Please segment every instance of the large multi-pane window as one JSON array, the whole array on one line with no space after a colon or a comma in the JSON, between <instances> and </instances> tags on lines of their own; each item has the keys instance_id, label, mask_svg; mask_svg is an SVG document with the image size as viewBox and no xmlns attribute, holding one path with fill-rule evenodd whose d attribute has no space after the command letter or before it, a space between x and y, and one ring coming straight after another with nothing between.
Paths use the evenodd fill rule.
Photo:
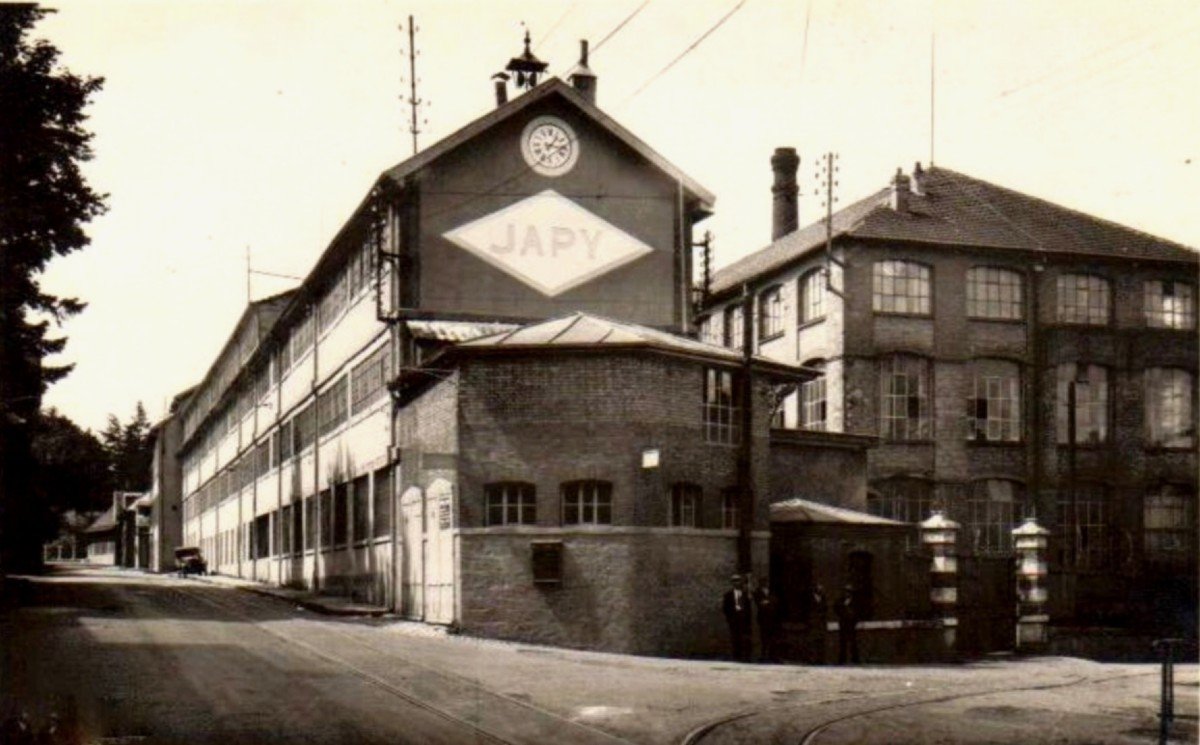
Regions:
<instances>
[{"instance_id":1,"label":"large multi-pane window","mask_svg":"<svg viewBox=\"0 0 1200 745\"><path fill-rule=\"evenodd\" d=\"M1063 549L1064 561L1078 569L1097 570L1112 567L1116 535L1110 522L1112 518L1107 489L1102 485L1091 483L1080 483L1060 491L1058 499L1058 520L1060 544Z\"/></svg>"},{"instance_id":2,"label":"large multi-pane window","mask_svg":"<svg viewBox=\"0 0 1200 745\"><path fill-rule=\"evenodd\" d=\"M1108 434L1108 376L1106 367L1094 365L1077 365L1071 362L1057 366L1057 396L1056 419L1057 443L1069 444L1069 421L1070 389L1073 384L1075 390L1075 441L1079 444L1094 444L1106 442Z\"/></svg>"},{"instance_id":3,"label":"large multi-pane window","mask_svg":"<svg viewBox=\"0 0 1200 745\"><path fill-rule=\"evenodd\" d=\"M816 431L823 431L827 429L827 399L826 376L823 374L818 377L808 380L801 384L800 391L800 416L801 428ZM826 362L818 360L807 362L805 366L814 369L824 370Z\"/></svg>"},{"instance_id":4,"label":"large multi-pane window","mask_svg":"<svg viewBox=\"0 0 1200 745\"><path fill-rule=\"evenodd\" d=\"M347 419L347 413L346 376L343 375L334 385L318 395L317 400L317 408L320 434L324 435L336 428Z\"/></svg>"},{"instance_id":5,"label":"large multi-pane window","mask_svg":"<svg viewBox=\"0 0 1200 745\"><path fill-rule=\"evenodd\" d=\"M292 514L293 510L293 506L289 504L281 508L280 512L279 537L280 553L284 555L289 555L293 549L293 519Z\"/></svg>"},{"instance_id":6,"label":"large multi-pane window","mask_svg":"<svg viewBox=\"0 0 1200 745\"><path fill-rule=\"evenodd\" d=\"M799 282L799 319L802 324L822 318L825 314L825 274L823 269L815 269L802 276Z\"/></svg>"},{"instance_id":7,"label":"large multi-pane window","mask_svg":"<svg viewBox=\"0 0 1200 745\"><path fill-rule=\"evenodd\" d=\"M1080 274L1064 274L1057 277L1057 318L1059 322L1066 323L1097 325L1108 325L1110 317L1110 304L1111 300L1109 282L1103 278L1092 275Z\"/></svg>"},{"instance_id":8,"label":"large multi-pane window","mask_svg":"<svg viewBox=\"0 0 1200 745\"><path fill-rule=\"evenodd\" d=\"M562 519L563 525L612 525L612 484L606 481L590 480L565 482L561 488L563 514Z\"/></svg>"},{"instance_id":9,"label":"large multi-pane window","mask_svg":"<svg viewBox=\"0 0 1200 745\"><path fill-rule=\"evenodd\" d=\"M705 369L702 410L706 442L733 444L739 441L741 406L739 386L735 374L731 371L709 368Z\"/></svg>"},{"instance_id":10,"label":"large multi-pane window","mask_svg":"<svg viewBox=\"0 0 1200 745\"><path fill-rule=\"evenodd\" d=\"M922 440L931 438L929 395L930 388L928 363L926 359L909 355L896 355L883 360L881 364L881 435L888 440Z\"/></svg>"},{"instance_id":11,"label":"large multi-pane window","mask_svg":"<svg viewBox=\"0 0 1200 745\"><path fill-rule=\"evenodd\" d=\"M357 542L363 541L370 537L369 532L370 508L370 484L368 475L361 475L352 482L353 514L353 524L352 541Z\"/></svg>"},{"instance_id":12,"label":"large multi-pane window","mask_svg":"<svg viewBox=\"0 0 1200 745\"><path fill-rule=\"evenodd\" d=\"M373 478L373 533L375 537L383 537L389 535L392 528L392 485L393 469L389 467L375 471Z\"/></svg>"},{"instance_id":13,"label":"large multi-pane window","mask_svg":"<svg viewBox=\"0 0 1200 745\"><path fill-rule=\"evenodd\" d=\"M926 480L903 477L897 477L876 482L869 491L867 501L868 513L900 522L918 523L928 518L931 513L932 500L931 485Z\"/></svg>"},{"instance_id":14,"label":"large multi-pane window","mask_svg":"<svg viewBox=\"0 0 1200 745\"><path fill-rule=\"evenodd\" d=\"M1186 564L1193 556L1196 527L1194 522L1195 492L1189 487L1171 484L1165 484L1145 496L1143 506L1144 551L1146 560L1157 563Z\"/></svg>"},{"instance_id":15,"label":"large multi-pane window","mask_svg":"<svg viewBox=\"0 0 1200 745\"><path fill-rule=\"evenodd\" d=\"M699 336L700 340L706 343L718 346L723 345L723 339L720 325L716 313L703 318L700 322L699 327Z\"/></svg>"},{"instance_id":16,"label":"large multi-pane window","mask_svg":"<svg viewBox=\"0 0 1200 745\"><path fill-rule=\"evenodd\" d=\"M363 410L383 392L384 388L389 347L385 344L356 366L351 373L351 414L357 414Z\"/></svg>"},{"instance_id":17,"label":"large multi-pane window","mask_svg":"<svg viewBox=\"0 0 1200 745\"><path fill-rule=\"evenodd\" d=\"M507 525L536 525L536 490L533 484L518 482L499 482L485 485L484 489L486 512L486 525L492 526Z\"/></svg>"},{"instance_id":18,"label":"large multi-pane window","mask_svg":"<svg viewBox=\"0 0 1200 745\"><path fill-rule=\"evenodd\" d=\"M1196 325L1196 299L1194 286L1188 283L1166 280L1156 280L1144 282L1144 310L1146 324L1151 327L1177 329L1193 329Z\"/></svg>"},{"instance_id":19,"label":"large multi-pane window","mask_svg":"<svg viewBox=\"0 0 1200 745\"><path fill-rule=\"evenodd\" d=\"M973 371L973 392L967 402L968 440L991 442L1019 442L1022 437L1022 424L1019 368L1015 363L999 360L977 360L972 363Z\"/></svg>"},{"instance_id":20,"label":"large multi-pane window","mask_svg":"<svg viewBox=\"0 0 1200 745\"><path fill-rule=\"evenodd\" d=\"M323 550L332 547L334 538L334 516L332 491L327 489L319 493L319 504L318 508L320 528L319 533L319 545Z\"/></svg>"},{"instance_id":21,"label":"large multi-pane window","mask_svg":"<svg viewBox=\"0 0 1200 745\"><path fill-rule=\"evenodd\" d=\"M1023 286L1021 274L1015 271L993 267L974 267L967 272L967 315L972 318L1011 320L1020 320L1023 316Z\"/></svg>"},{"instance_id":22,"label":"large multi-pane window","mask_svg":"<svg viewBox=\"0 0 1200 745\"><path fill-rule=\"evenodd\" d=\"M895 260L876 261L873 268L873 311L886 313L928 315L931 311L930 271L928 266L914 262Z\"/></svg>"},{"instance_id":23,"label":"large multi-pane window","mask_svg":"<svg viewBox=\"0 0 1200 745\"><path fill-rule=\"evenodd\" d=\"M760 342L780 335L784 332L782 287L776 286L766 290L759 295L758 302L758 332Z\"/></svg>"},{"instance_id":24,"label":"large multi-pane window","mask_svg":"<svg viewBox=\"0 0 1200 745\"><path fill-rule=\"evenodd\" d=\"M333 504L332 531L334 544L340 546L345 545L349 538L349 526L350 499L348 482L335 485L333 492Z\"/></svg>"},{"instance_id":25,"label":"large multi-pane window","mask_svg":"<svg viewBox=\"0 0 1200 745\"><path fill-rule=\"evenodd\" d=\"M976 554L1010 554L1013 548L1011 532L1016 524L1016 513L1020 502L1019 493L1019 484L1010 480L996 479L985 479L973 483L965 503L964 538Z\"/></svg>"},{"instance_id":26,"label":"large multi-pane window","mask_svg":"<svg viewBox=\"0 0 1200 745\"><path fill-rule=\"evenodd\" d=\"M743 345L744 328L743 315L743 308L741 304L734 304L726 308L724 312L724 346L734 349L741 349Z\"/></svg>"},{"instance_id":27,"label":"large multi-pane window","mask_svg":"<svg viewBox=\"0 0 1200 745\"><path fill-rule=\"evenodd\" d=\"M722 490L721 494L722 498L722 528L727 530L738 529L740 526L740 514L739 503L740 495L739 490L735 487L730 487Z\"/></svg>"},{"instance_id":28,"label":"large multi-pane window","mask_svg":"<svg viewBox=\"0 0 1200 745\"><path fill-rule=\"evenodd\" d=\"M1193 408L1193 377L1187 370L1176 368L1149 368L1144 372L1145 386L1147 438L1150 444L1163 447L1190 447L1194 441L1195 427Z\"/></svg>"},{"instance_id":29,"label":"large multi-pane window","mask_svg":"<svg viewBox=\"0 0 1200 745\"><path fill-rule=\"evenodd\" d=\"M304 449L315 441L316 429L316 409L313 403L310 403L295 416L292 421L293 426L292 430L294 441L293 454L301 454Z\"/></svg>"},{"instance_id":30,"label":"large multi-pane window","mask_svg":"<svg viewBox=\"0 0 1200 745\"><path fill-rule=\"evenodd\" d=\"M694 528L699 526L699 520L702 490L700 486L694 483L680 482L672 485L671 492L671 501L670 524L674 527L689 527Z\"/></svg>"}]
</instances>

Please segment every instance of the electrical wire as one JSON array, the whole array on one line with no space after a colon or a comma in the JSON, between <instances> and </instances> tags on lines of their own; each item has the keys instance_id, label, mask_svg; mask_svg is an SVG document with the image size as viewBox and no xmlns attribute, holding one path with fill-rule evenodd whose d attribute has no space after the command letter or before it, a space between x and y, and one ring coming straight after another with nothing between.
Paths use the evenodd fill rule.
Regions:
<instances>
[{"instance_id":1,"label":"electrical wire","mask_svg":"<svg viewBox=\"0 0 1200 745\"><path fill-rule=\"evenodd\" d=\"M537 51L556 31L568 15L578 7L579 3L578 1L568 7L551 26L550 30L546 32L533 47L533 51Z\"/></svg>"},{"instance_id":2,"label":"electrical wire","mask_svg":"<svg viewBox=\"0 0 1200 745\"><path fill-rule=\"evenodd\" d=\"M672 68L717 30L745 5L748 0L740 0L737 4L676 57L665 66L653 75L631 94L617 106L623 106L641 93L660 77Z\"/></svg>"},{"instance_id":3,"label":"electrical wire","mask_svg":"<svg viewBox=\"0 0 1200 745\"><path fill-rule=\"evenodd\" d=\"M641 4L606 35L591 49L593 53L597 51L607 42L615 36L618 32L644 9L652 0L644 0Z\"/></svg>"}]
</instances>

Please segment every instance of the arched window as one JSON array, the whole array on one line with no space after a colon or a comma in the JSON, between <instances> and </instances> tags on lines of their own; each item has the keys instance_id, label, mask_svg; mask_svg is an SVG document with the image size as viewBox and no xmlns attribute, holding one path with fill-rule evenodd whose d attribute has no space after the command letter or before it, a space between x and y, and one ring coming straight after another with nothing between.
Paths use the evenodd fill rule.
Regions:
<instances>
[{"instance_id":1,"label":"arched window","mask_svg":"<svg viewBox=\"0 0 1200 745\"><path fill-rule=\"evenodd\" d=\"M1093 444L1106 442L1108 430L1108 391L1107 368L1095 365L1078 365L1074 363L1064 363L1057 366L1057 443L1069 445L1069 426L1070 388L1075 387L1075 410L1076 444Z\"/></svg>"},{"instance_id":2,"label":"arched window","mask_svg":"<svg viewBox=\"0 0 1200 745\"><path fill-rule=\"evenodd\" d=\"M1020 373L1019 366L1015 363L1003 360L982 359L972 361L973 391L967 402L968 440L988 442L1019 442L1022 438L1022 423Z\"/></svg>"},{"instance_id":3,"label":"arched window","mask_svg":"<svg viewBox=\"0 0 1200 745\"><path fill-rule=\"evenodd\" d=\"M1144 373L1145 387L1147 439L1150 444L1163 447L1191 447L1194 441L1195 427L1193 408L1193 377L1187 370L1176 368L1149 368Z\"/></svg>"},{"instance_id":4,"label":"arched window","mask_svg":"<svg viewBox=\"0 0 1200 745\"><path fill-rule=\"evenodd\" d=\"M928 315L931 311L930 269L926 266L915 262L895 260L876 261L873 268L873 311L887 313Z\"/></svg>"},{"instance_id":5,"label":"arched window","mask_svg":"<svg viewBox=\"0 0 1200 745\"><path fill-rule=\"evenodd\" d=\"M484 485L486 525L490 526L509 525L536 525L536 489L533 484L521 482L495 482Z\"/></svg>"},{"instance_id":6,"label":"arched window","mask_svg":"<svg viewBox=\"0 0 1200 745\"><path fill-rule=\"evenodd\" d=\"M932 489L929 480L907 477L895 477L875 482L868 494L868 513L901 522L918 523L930 517L932 505Z\"/></svg>"},{"instance_id":7,"label":"arched window","mask_svg":"<svg viewBox=\"0 0 1200 745\"><path fill-rule=\"evenodd\" d=\"M1143 506L1143 522L1145 559L1150 562L1180 565L1185 564L1194 557L1196 535L1195 516L1196 495L1193 487L1173 484L1167 484L1153 490L1145 496Z\"/></svg>"},{"instance_id":8,"label":"arched window","mask_svg":"<svg viewBox=\"0 0 1200 745\"><path fill-rule=\"evenodd\" d=\"M1002 479L986 479L974 482L965 503L964 539L976 554L1005 555L1011 553L1013 548L1011 531L1015 528L1021 499L1021 485L1014 481Z\"/></svg>"},{"instance_id":9,"label":"arched window","mask_svg":"<svg viewBox=\"0 0 1200 745\"><path fill-rule=\"evenodd\" d=\"M1057 502L1059 542L1063 552L1063 563L1074 568L1094 571L1111 567L1114 559L1116 533L1112 522L1115 516L1109 501L1109 494L1105 485L1093 483L1079 483L1060 490Z\"/></svg>"},{"instance_id":10,"label":"arched window","mask_svg":"<svg viewBox=\"0 0 1200 745\"><path fill-rule=\"evenodd\" d=\"M581 480L563 483L561 488L562 504L562 521L564 525L612 525L612 482L593 480Z\"/></svg>"},{"instance_id":11,"label":"arched window","mask_svg":"<svg viewBox=\"0 0 1200 745\"><path fill-rule=\"evenodd\" d=\"M1057 318L1059 322L1094 325L1108 325L1110 317L1110 292L1109 283L1106 279L1092 275L1078 274L1064 274L1057 277Z\"/></svg>"},{"instance_id":12,"label":"arched window","mask_svg":"<svg viewBox=\"0 0 1200 745\"><path fill-rule=\"evenodd\" d=\"M973 318L1017 320L1023 318L1023 286L1022 275L1016 271L992 267L974 267L967 272L967 316Z\"/></svg>"},{"instance_id":13,"label":"arched window","mask_svg":"<svg viewBox=\"0 0 1200 745\"><path fill-rule=\"evenodd\" d=\"M758 326L759 342L774 338L782 334L784 330L783 321L783 311L782 288L778 286L774 286L760 293L758 300Z\"/></svg>"},{"instance_id":14,"label":"arched window","mask_svg":"<svg viewBox=\"0 0 1200 745\"><path fill-rule=\"evenodd\" d=\"M799 281L799 323L805 323L822 318L825 314L825 274L823 269L814 269L801 277Z\"/></svg>"},{"instance_id":15,"label":"arched window","mask_svg":"<svg viewBox=\"0 0 1200 745\"><path fill-rule=\"evenodd\" d=\"M738 528L740 524L739 495L739 490L735 487L729 487L722 490L722 528L728 530Z\"/></svg>"},{"instance_id":16,"label":"arched window","mask_svg":"<svg viewBox=\"0 0 1200 745\"><path fill-rule=\"evenodd\" d=\"M744 331L743 308L740 302L726 307L724 311L724 329L723 334L724 346L733 349L742 349Z\"/></svg>"},{"instance_id":17,"label":"arched window","mask_svg":"<svg viewBox=\"0 0 1200 745\"><path fill-rule=\"evenodd\" d=\"M702 489L697 483L679 482L672 485L671 490L671 502L670 525L674 527L698 527L700 523L700 513Z\"/></svg>"},{"instance_id":18,"label":"arched window","mask_svg":"<svg viewBox=\"0 0 1200 745\"><path fill-rule=\"evenodd\" d=\"M930 388L928 364L927 359L910 355L894 355L884 359L881 364L881 436L886 439L900 441L929 439L931 435L929 393Z\"/></svg>"},{"instance_id":19,"label":"arched window","mask_svg":"<svg viewBox=\"0 0 1200 745\"><path fill-rule=\"evenodd\" d=\"M827 407L826 378L823 373L818 377L804 382L801 386L801 407L800 412L801 428L814 431L825 431L827 427ZM813 360L805 363L805 367L824 370L825 366L824 360Z\"/></svg>"},{"instance_id":20,"label":"arched window","mask_svg":"<svg viewBox=\"0 0 1200 745\"><path fill-rule=\"evenodd\" d=\"M1154 280L1144 282L1144 304L1145 320L1148 326L1158 328L1183 329L1194 329L1196 324L1196 302L1194 286L1187 283L1168 280Z\"/></svg>"}]
</instances>

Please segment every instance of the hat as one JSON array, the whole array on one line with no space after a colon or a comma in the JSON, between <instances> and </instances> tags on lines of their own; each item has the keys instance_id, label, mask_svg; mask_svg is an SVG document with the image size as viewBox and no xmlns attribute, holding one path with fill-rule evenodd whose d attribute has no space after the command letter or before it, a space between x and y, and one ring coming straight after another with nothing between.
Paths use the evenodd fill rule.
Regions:
<instances>
[{"instance_id":1,"label":"hat","mask_svg":"<svg viewBox=\"0 0 1200 745\"><path fill-rule=\"evenodd\" d=\"M731 581L740 581L744 579L743 575L735 573L731 577Z\"/></svg>"}]
</instances>

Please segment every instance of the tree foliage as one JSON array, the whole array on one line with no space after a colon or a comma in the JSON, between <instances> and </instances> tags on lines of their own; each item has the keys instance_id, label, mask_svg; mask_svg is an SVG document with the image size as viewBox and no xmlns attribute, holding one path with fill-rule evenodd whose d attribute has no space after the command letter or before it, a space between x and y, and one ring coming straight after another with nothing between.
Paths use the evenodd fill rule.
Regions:
<instances>
[{"instance_id":1,"label":"tree foliage","mask_svg":"<svg viewBox=\"0 0 1200 745\"><path fill-rule=\"evenodd\" d=\"M88 512L105 509L111 502L113 487L110 452L96 435L79 427L72 421L51 408L39 418L32 447L37 466L35 483L40 498L54 515L61 515L67 511Z\"/></svg>"},{"instance_id":2,"label":"tree foliage","mask_svg":"<svg viewBox=\"0 0 1200 745\"><path fill-rule=\"evenodd\" d=\"M104 197L90 189L78 166L92 157L90 133L84 128L86 104L101 87L102 79L76 76L58 65L59 52L50 42L28 38L33 28L49 11L33 5L0 5L0 372L0 571L38 563L40 535L29 527L42 523L43 502L36 500L32 443L46 386L68 373L69 366L46 365L45 358L64 349L65 338L50 336L50 323L59 323L84 308L78 299L57 297L42 290L40 276L50 260L80 250L90 242L82 226L104 212Z\"/></svg>"},{"instance_id":3,"label":"tree foliage","mask_svg":"<svg viewBox=\"0 0 1200 745\"><path fill-rule=\"evenodd\" d=\"M109 414L107 425L101 436L106 455L112 488L122 491L146 491L150 488L153 451L153 439L151 435L151 426L142 403L138 401L134 414L128 422L123 424L113 415Z\"/></svg>"}]
</instances>

